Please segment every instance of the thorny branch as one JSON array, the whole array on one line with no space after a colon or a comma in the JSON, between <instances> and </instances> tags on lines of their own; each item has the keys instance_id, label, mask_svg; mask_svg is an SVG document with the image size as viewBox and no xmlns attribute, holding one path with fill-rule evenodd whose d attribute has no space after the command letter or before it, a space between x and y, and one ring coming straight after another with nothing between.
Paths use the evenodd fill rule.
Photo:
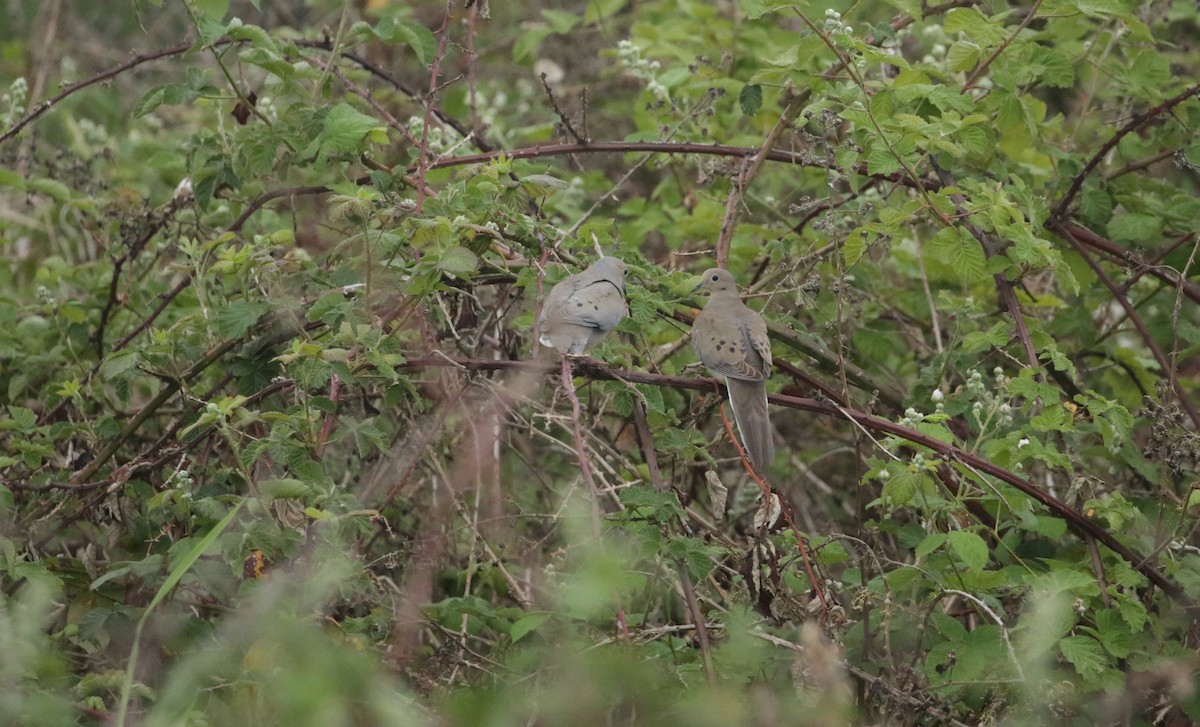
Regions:
<instances>
[{"instance_id":1,"label":"thorny branch","mask_svg":"<svg viewBox=\"0 0 1200 727\"><path fill-rule=\"evenodd\" d=\"M1178 603L1192 610L1197 606L1180 586L1092 520L1017 474L958 447L886 419L815 400L781 394L769 394L768 401L778 406L816 413L835 419L846 419L868 430L896 437L929 449L953 462L995 478L1017 489L1042 504L1079 534L1091 536L1125 560ZM617 369L593 360L582 360L574 363L573 374L599 380L613 380L702 391L721 390L713 379L672 376ZM408 360L404 368L456 366L478 371L515 369L539 372L546 375L560 373L559 364L546 362L510 360L456 359L433 357Z\"/></svg>"}]
</instances>

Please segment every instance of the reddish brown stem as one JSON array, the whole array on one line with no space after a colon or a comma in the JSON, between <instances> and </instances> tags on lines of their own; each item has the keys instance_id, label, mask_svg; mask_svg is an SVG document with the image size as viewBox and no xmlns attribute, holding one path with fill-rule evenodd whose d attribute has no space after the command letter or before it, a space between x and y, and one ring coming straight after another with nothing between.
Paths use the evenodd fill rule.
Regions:
<instances>
[{"instance_id":1,"label":"reddish brown stem","mask_svg":"<svg viewBox=\"0 0 1200 727\"><path fill-rule=\"evenodd\" d=\"M1075 197L1079 192L1085 180L1111 150L1126 136L1144 126L1158 116L1200 92L1200 84L1197 84L1148 111L1136 116L1114 134L1092 157L1084 167L1073 179L1070 188L1053 213L1053 218L1064 219Z\"/></svg>"},{"instance_id":2,"label":"reddish brown stem","mask_svg":"<svg viewBox=\"0 0 1200 727\"><path fill-rule=\"evenodd\" d=\"M430 83L427 95L425 99L425 110L419 150L419 157L417 165L417 186L416 213L421 213L426 194L425 180L428 169L428 136L436 93L438 89L438 81L441 63L444 57L448 35L448 29L452 6L447 4L441 27L437 32L438 38L438 45L431 69Z\"/></svg>"},{"instance_id":3,"label":"reddish brown stem","mask_svg":"<svg viewBox=\"0 0 1200 727\"><path fill-rule=\"evenodd\" d=\"M1065 237L1075 248L1077 252L1089 266L1125 312L1128 319L1133 325L1158 364L1180 404L1187 413L1196 428L1200 430L1200 414L1185 393L1175 374L1175 370L1165 354L1155 341L1134 307L1121 289L1075 237L1068 232Z\"/></svg>"}]
</instances>

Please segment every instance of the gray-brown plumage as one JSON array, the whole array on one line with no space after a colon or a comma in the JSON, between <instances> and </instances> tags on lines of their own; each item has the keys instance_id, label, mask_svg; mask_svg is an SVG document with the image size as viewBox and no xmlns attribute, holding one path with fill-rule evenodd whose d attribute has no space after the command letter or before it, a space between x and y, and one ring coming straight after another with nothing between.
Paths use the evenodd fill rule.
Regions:
<instances>
[{"instance_id":1,"label":"gray-brown plumage","mask_svg":"<svg viewBox=\"0 0 1200 727\"><path fill-rule=\"evenodd\" d=\"M580 273L565 278L551 290L544 303L538 325L540 343L553 348L561 354L580 355L590 350L610 331L618 325L626 313L625 288L628 267L621 259L606 255Z\"/></svg>"},{"instance_id":2,"label":"gray-brown plumage","mask_svg":"<svg viewBox=\"0 0 1200 727\"><path fill-rule=\"evenodd\" d=\"M699 359L712 373L725 382L738 431L754 469L762 475L773 461L774 447L768 413L765 382L770 372L772 360L766 325L760 315L744 305L739 295L736 282L731 273L723 269L711 269L705 272L695 290L707 290L709 299L704 309L695 319L692 329L693 347Z\"/></svg>"}]
</instances>

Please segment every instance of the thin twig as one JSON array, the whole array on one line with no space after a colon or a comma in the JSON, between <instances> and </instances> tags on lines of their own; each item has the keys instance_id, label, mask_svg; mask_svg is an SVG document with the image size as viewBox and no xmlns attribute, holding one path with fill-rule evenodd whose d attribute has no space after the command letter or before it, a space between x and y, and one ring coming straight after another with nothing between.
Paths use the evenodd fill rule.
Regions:
<instances>
[{"instance_id":1,"label":"thin twig","mask_svg":"<svg viewBox=\"0 0 1200 727\"><path fill-rule=\"evenodd\" d=\"M587 153L613 153L646 152L669 154L692 154L748 158L759 153L760 148L686 142L644 141L592 141L587 144L569 143L548 144L453 157L443 157L427 165L429 170L491 162L501 157L509 159L526 159ZM853 174L930 191L941 189L941 184L935 179L924 177L918 182L901 173L870 174L864 161L848 171ZM764 155L765 160L806 167L829 168L834 163L828 160L816 158L806 153L772 149Z\"/></svg>"},{"instance_id":2,"label":"thin twig","mask_svg":"<svg viewBox=\"0 0 1200 727\"><path fill-rule=\"evenodd\" d=\"M1200 414L1185 393L1176 376L1171 362L1158 345L1128 298L1078 240L1068 231L1065 237L1089 266L1125 312L1128 319L1133 325L1158 364L1180 404L1187 413L1196 428L1200 430Z\"/></svg>"},{"instance_id":3,"label":"thin twig","mask_svg":"<svg viewBox=\"0 0 1200 727\"><path fill-rule=\"evenodd\" d=\"M1037 0L1029 10L1024 18L1014 31L1008 36L1001 43L975 70L960 89L960 93L965 93L971 89L982 74L1024 29L1032 22L1043 0Z\"/></svg>"},{"instance_id":4,"label":"thin twig","mask_svg":"<svg viewBox=\"0 0 1200 727\"><path fill-rule=\"evenodd\" d=\"M543 72L540 76L541 83L555 113L558 117L564 129L573 140L577 143L587 145L588 139L575 129L573 124L568 116L560 107L547 79L547 74Z\"/></svg>"},{"instance_id":5,"label":"thin twig","mask_svg":"<svg viewBox=\"0 0 1200 727\"><path fill-rule=\"evenodd\" d=\"M428 93L425 99L425 110L419 149L419 156L416 170L418 183L417 188L417 195L415 211L420 215L425 199L425 186L426 173L430 167L427 163L428 155L428 137L434 101L438 88L438 81L441 63L444 57L449 33L448 29L452 6L448 1L442 23L437 33L439 40L432 66Z\"/></svg>"},{"instance_id":6,"label":"thin twig","mask_svg":"<svg viewBox=\"0 0 1200 727\"><path fill-rule=\"evenodd\" d=\"M821 582L817 577L810 558L807 541L796 526L788 507L781 508L783 517L795 536L805 569L814 590L817 594L821 604L823 612L828 613L829 606ZM747 473L761 490L764 504L769 503L771 498L779 497L754 468L747 453L734 433L732 425L722 405L720 409L720 415L725 431L737 450L742 463Z\"/></svg>"},{"instance_id":7,"label":"thin twig","mask_svg":"<svg viewBox=\"0 0 1200 727\"><path fill-rule=\"evenodd\" d=\"M1142 557L1082 513L1057 499L1043 489L1009 470L934 437L874 415L816 400L780 394L768 394L768 401L775 405L836 418L845 418L869 430L899 438L926 448L953 462L962 464L985 475L996 478L1014 487L1038 502L1078 533L1089 535L1131 564L1152 583L1163 590L1174 600L1190 610L1197 606L1192 598L1174 581L1143 561ZM613 368L593 360L574 361L573 371L575 375L600 380L612 380L708 392L719 390L713 379L661 375ZM454 359L431 357L409 359L401 368L421 368L435 366L459 366L476 371L513 369L548 374L557 372L560 368L551 362L483 359Z\"/></svg>"},{"instance_id":8,"label":"thin twig","mask_svg":"<svg viewBox=\"0 0 1200 727\"><path fill-rule=\"evenodd\" d=\"M1127 135L1141 128L1158 116L1186 100L1200 93L1200 84L1197 84L1148 111L1136 116L1114 134L1093 156L1083 168L1073 179L1067 193L1053 212L1052 217L1061 220L1065 219L1068 210L1075 197L1079 192L1085 180L1107 154Z\"/></svg>"},{"instance_id":9,"label":"thin twig","mask_svg":"<svg viewBox=\"0 0 1200 727\"><path fill-rule=\"evenodd\" d=\"M1097 250L1129 267L1138 268L1144 265L1131 252L1085 227L1075 222L1050 220L1047 224L1047 228L1065 239L1069 234L1078 242L1090 248ZM1147 273L1174 287L1195 303L1200 303L1200 284L1185 279L1172 269L1160 266L1150 266Z\"/></svg>"},{"instance_id":10,"label":"thin twig","mask_svg":"<svg viewBox=\"0 0 1200 727\"><path fill-rule=\"evenodd\" d=\"M769 152L773 148L784 129L789 126L794 112L790 103L783 111L756 154L745 163L734 179L726 202L726 206L715 253L716 265L721 268L725 268L733 237L737 215L745 192L761 170Z\"/></svg>"}]
</instances>

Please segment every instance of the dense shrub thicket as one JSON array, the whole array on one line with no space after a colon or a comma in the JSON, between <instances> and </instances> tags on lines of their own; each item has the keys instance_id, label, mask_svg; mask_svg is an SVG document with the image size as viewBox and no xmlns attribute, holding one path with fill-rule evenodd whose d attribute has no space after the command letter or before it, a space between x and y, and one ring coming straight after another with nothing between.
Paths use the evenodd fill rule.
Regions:
<instances>
[{"instance_id":1,"label":"dense shrub thicket","mask_svg":"<svg viewBox=\"0 0 1200 727\"><path fill-rule=\"evenodd\" d=\"M159 0L93 4L9 0L0 50L0 723L28 725L368 725L1189 724L1200 719L1198 639L1200 477L1200 199L1200 12L1194 3L1121 0L782 2L778 0L600 0L544 3ZM776 365L769 381L775 459L762 479L744 469L719 386L691 364L696 273L726 266L767 321ZM631 266L627 318L587 359L562 361L536 344L534 318L550 287L606 253Z\"/></svg>"}]
</instances>

